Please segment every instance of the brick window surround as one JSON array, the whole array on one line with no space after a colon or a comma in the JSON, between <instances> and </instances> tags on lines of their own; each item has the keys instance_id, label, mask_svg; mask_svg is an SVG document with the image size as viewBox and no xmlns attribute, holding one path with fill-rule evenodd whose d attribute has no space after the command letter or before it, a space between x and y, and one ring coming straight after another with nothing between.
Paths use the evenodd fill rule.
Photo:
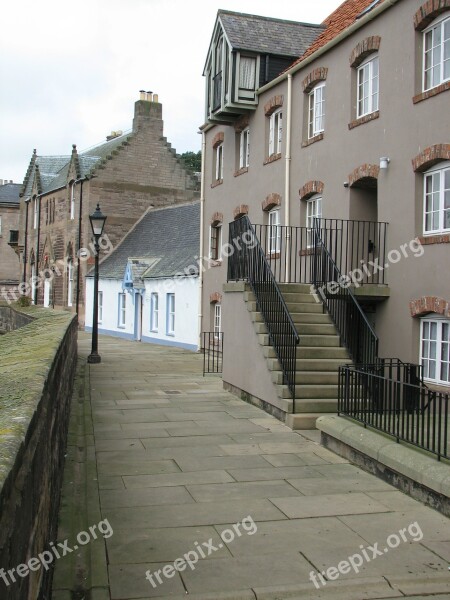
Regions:
<instances>
[{"instance_id":1,"label":"brick window surround","mask_svg":"<svg viewBox=\"0 0 450 600\"><path fill-rule=\"evenodd\" d=\"M249 126L249 115L242 115L242 116L238 118L234 125L234 129L236 133L240 133Z\"/></svg>"},{"instance_id":2,"label":"brick window surround","mask_svg":"<svg viewBox=\"0 0 450 600\"><path fill-rule=\"evenodd\" d=\"M429 313L435 313L446 317L450 317L450 301L448 301L443 298L435 296L424 296L409 302L410 312L412 317L419 317Z\"/></svg>"},{"instance_id":3,"label":"brick window surround","mask_svg":"<svg viewBox=\"0 0 450 600\"><path fill-rule=\"evenodd\" d=\"M219 212L215 212L212 217L211 220L211 225L214 226L219 225L217 224L223 223L223 214Z\"/></svg>"},{"instance_id":4,"label":"brick window surround","mask_svg":"<svg viewBox=\"0 0 450 600\"><path fill-rule=\"evenodd\" d=\"M352 51L349 58L351 68L356 68L364 61L366 57L373 53L378 51L380 47L381 40L381 36L370 36L361 41Z\"/></svg>"},{"instance_id":5,"label":"brick window surround","mask_svg":"<svg viewBox=\"0 0 450 600\"><path fill-rule=\"evenodd\" d=\"M438 144L425 148L422 152L412 159L412 165L414 172L423 172L440 162L450 160L450 144Z\"/></svg>"},{"instance_id":6,"label":"brick window surround","mask_svg":"<svg viewBox=\"0 0 450 600\"><path fill-rule=\"evenodd\" d=\"M212 146L214 149L224 141L224 133L223 131L219 131L214 137L212 141Z\"/></svg>"},{"instance_id":7,"label":"brick window surround","mask_svg":"<svg viewBox=\"0 0 450 600\"><path fill-rule=\"evenodd\" d=\"M416 12L414 16L414 26L417 31L422 31L439 15L446 11L450 11L450 0L429 0L421 6Z\"/></svg>"},{"instance_id":8,"label":"brick window surround","mask_svg":"<svg viewBox=\"0 0 450 600\"><path fill-rule=\"evenodd\" d=\"M271 115L274 111L283 106L283 103L284 99L283 95L277 95L272 97L269 101L265 103L264 108L264 112L267 117Z\"/></svg>"},{"instance_id":9,"label":"brick window surround","mask_svg":"<svg viewBox=\"0 0 450 600\"><path fill-rule=\"evenodd\" d=\"M262 203L262 210L266 212L268 212L273 209L273 208L278 207L281 205L281 195L280 195L276 193L270 193L265 199Z\"/></svg>"},{"instance_id":10,"label":"brick window surround","mask_svg":"<svg viewBox=\"0 0 450 600\"><path fill-rule=\"evenodd\" d=\"M240 204L242 205L237 206L233 211L233 217L235 220L243 216L248 214L249 210L249 209L248 205Z\"/></svg>"},{"instance_id":11,"label":"brick window surround","mask_svg":"<svg viewBox=\"0 0 450 600\"><path fill-rule=\"evenodd\" d=\"M303 186L299 189L299 200L306 200L316 194L323 194L324 186L323 182L315 180L309 181Z\"/></svg>"},{"instance_id":12,"label":"brick window surround","mask_svg":"<svg viewBox=\"0 0 450 600\"><path fill-rule=\"evenodd\" d=\"M221 303L222 299L222 295L218 292L217 291L210 294L210 302L211 304L216 303Z\"/></svg>"},{"instance_id":13,"label":"brick window surround","mask_svg":"<svg viewBox=\"0 0 450 600\"><path fill-rule=\"evenodd\" d=\"M364 180L371 179L378 179L379 171L380 169L378 165L375 165L366 163L354 169L349 175L348 178L349 187L356 187L364 185Z\"/></svg>"},{"instance_id":14,"label":"brick window surround","mask_svg":"<svg viewBox=\"0 0 450 600\"><path fill-rule=\"evenodd\" d=\"M310 92L319 81L323 81L327 79L328 68L324 67L319 67L310 72L303 80L301 85L304 93L307 94Z\"/></svg>"}]
</instances>

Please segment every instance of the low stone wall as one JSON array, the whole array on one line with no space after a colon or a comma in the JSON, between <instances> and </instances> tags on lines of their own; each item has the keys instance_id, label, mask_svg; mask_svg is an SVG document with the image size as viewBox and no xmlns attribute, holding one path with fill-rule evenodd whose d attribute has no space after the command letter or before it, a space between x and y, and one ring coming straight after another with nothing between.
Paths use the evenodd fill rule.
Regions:
<instances>
[{"instance_id":1,"label":"low stone wall","mask_svg":"<svg viewBox=\"0 0 450 600\"><path fill-rule=\"evenodd\" d=\"M4 305L0 305L0 334L9 332L22 327L28 324L33 321L33 317L29 315L19 311L9 306Z\"/></svg>"},{"instance_id":2,"label":"low stone wall","mask_svg":"<svg viewBox=\"0 0 450 600\"><path fill-rule=\"evenodd\" d=\"M0 598L4 600L43 600L50 597L53 568L46 570L39 561L39 554L51 550L50 543L56 540L59 503L63 472L71 396L76 365L77 341L77 320L73 315L34 307L14 310L32 321L0 338L0 570Z\"/></svg>"}]
</instances>

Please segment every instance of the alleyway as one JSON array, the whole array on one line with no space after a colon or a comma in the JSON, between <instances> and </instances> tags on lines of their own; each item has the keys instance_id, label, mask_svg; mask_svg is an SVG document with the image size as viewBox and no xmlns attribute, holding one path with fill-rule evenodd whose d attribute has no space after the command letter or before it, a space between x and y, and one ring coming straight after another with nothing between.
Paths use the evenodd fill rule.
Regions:
<instances>
[{"instance_id":1,"label":"alleyway","mask_svg":"<svg viewBox=\"0 0 450 600\"><path fill-rule=\"evenodd\" d=\"M202 356L187 351L102 337L98 344L103 363L85 368L78 380L72 420L61 512L60 540L68 539L71 547L85 538L76 535L97 524L96 538L56 563L53 600L70 600L75 583L91 591L90 600L124 600L159 598L217 600L351 599L390 598L450 598L450 526L446 518L319 446L317 432L294 433L271 416L223 391L219 377L202 378ZM89 351L90 336L81 333L79 349L83 364Z\"/></svg>"}]
</instances>

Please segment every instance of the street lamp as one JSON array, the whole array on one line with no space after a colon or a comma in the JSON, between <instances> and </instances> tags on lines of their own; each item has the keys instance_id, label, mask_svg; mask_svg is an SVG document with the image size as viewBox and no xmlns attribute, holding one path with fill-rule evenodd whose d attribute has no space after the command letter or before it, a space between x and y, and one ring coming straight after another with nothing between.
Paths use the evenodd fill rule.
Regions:
<instances>
[{"instance_id":1,"label":"street lamp","mask_svg":"<svg viewBox=\"0 0 450 600\"><path fill-rule=\"evenodd\" d=\"M88 363L101 363L101 358L98 352L98 292L99 270L99 238L101 237L107 217L101 213L99 204L98 203L96 209L92 215L89 215L90 222L94 238L95 258L94 289L93 321L92 330L92 344L91 353L87 359Z\"/></svg>"}]
</instances>

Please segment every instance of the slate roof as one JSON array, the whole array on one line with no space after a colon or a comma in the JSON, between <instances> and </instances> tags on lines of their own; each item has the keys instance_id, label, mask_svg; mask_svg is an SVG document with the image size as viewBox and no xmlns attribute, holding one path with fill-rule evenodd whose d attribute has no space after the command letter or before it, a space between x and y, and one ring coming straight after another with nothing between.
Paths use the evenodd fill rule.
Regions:
<instances>
[{"instance_id":1,"label":"slate roof","mask_svg":"<svg viewBox=\"0 0 450 600\"><path fill-rule=\"evenodd\" d=\"M288 68L291 68L301 62L320 48L338 36L342 32L353 24L367 12L383 3L386 0L346 0L321 23L325 28L302 55Z\"/></svg>"},{"instance_id":2,"label":"slate roof","mask_svg":"<svg viewBox=\"0 0 450 600\"><path fill-rule=\"evenodd\" d=\"M178 205L160 209L150 209L145 215L123 239L113 252L102 261L100 267L100 278L122 279L129 261L136 257L142 262L155 259L154 263L139 275L143 279L172 277L183 272L191 265L195 265L199 255L200 233L200 204L198 203ZM133 276L138 274L139 267L137 264ZM106 222L105 229L107 233L108 222ZM93 270L88 274L93 277Z\"/></svg>"},{"instance_id":3,"label":"slate roof","mask_svg":"<svg viewBox=\"0 0 450 600\"><path fill-rule=\"evenodd\" d=\"M218 15L228 39L233 49L244 50L277 55L296 57L304 53L322 31L324 26L284 20L223 10L219 10Z\"/></svg>"},{"instance_id":4,"label":"slate roof","mask_svg":"<svg viewBox=\"0 0 450 600\"><path fill-rule=\"evenodd\" d=\"M0 186L0 204L17 204L19 207L19 202L20 198L19 195L21 187L21 184L9 183Z\"/></svg>"}]
</instances>

